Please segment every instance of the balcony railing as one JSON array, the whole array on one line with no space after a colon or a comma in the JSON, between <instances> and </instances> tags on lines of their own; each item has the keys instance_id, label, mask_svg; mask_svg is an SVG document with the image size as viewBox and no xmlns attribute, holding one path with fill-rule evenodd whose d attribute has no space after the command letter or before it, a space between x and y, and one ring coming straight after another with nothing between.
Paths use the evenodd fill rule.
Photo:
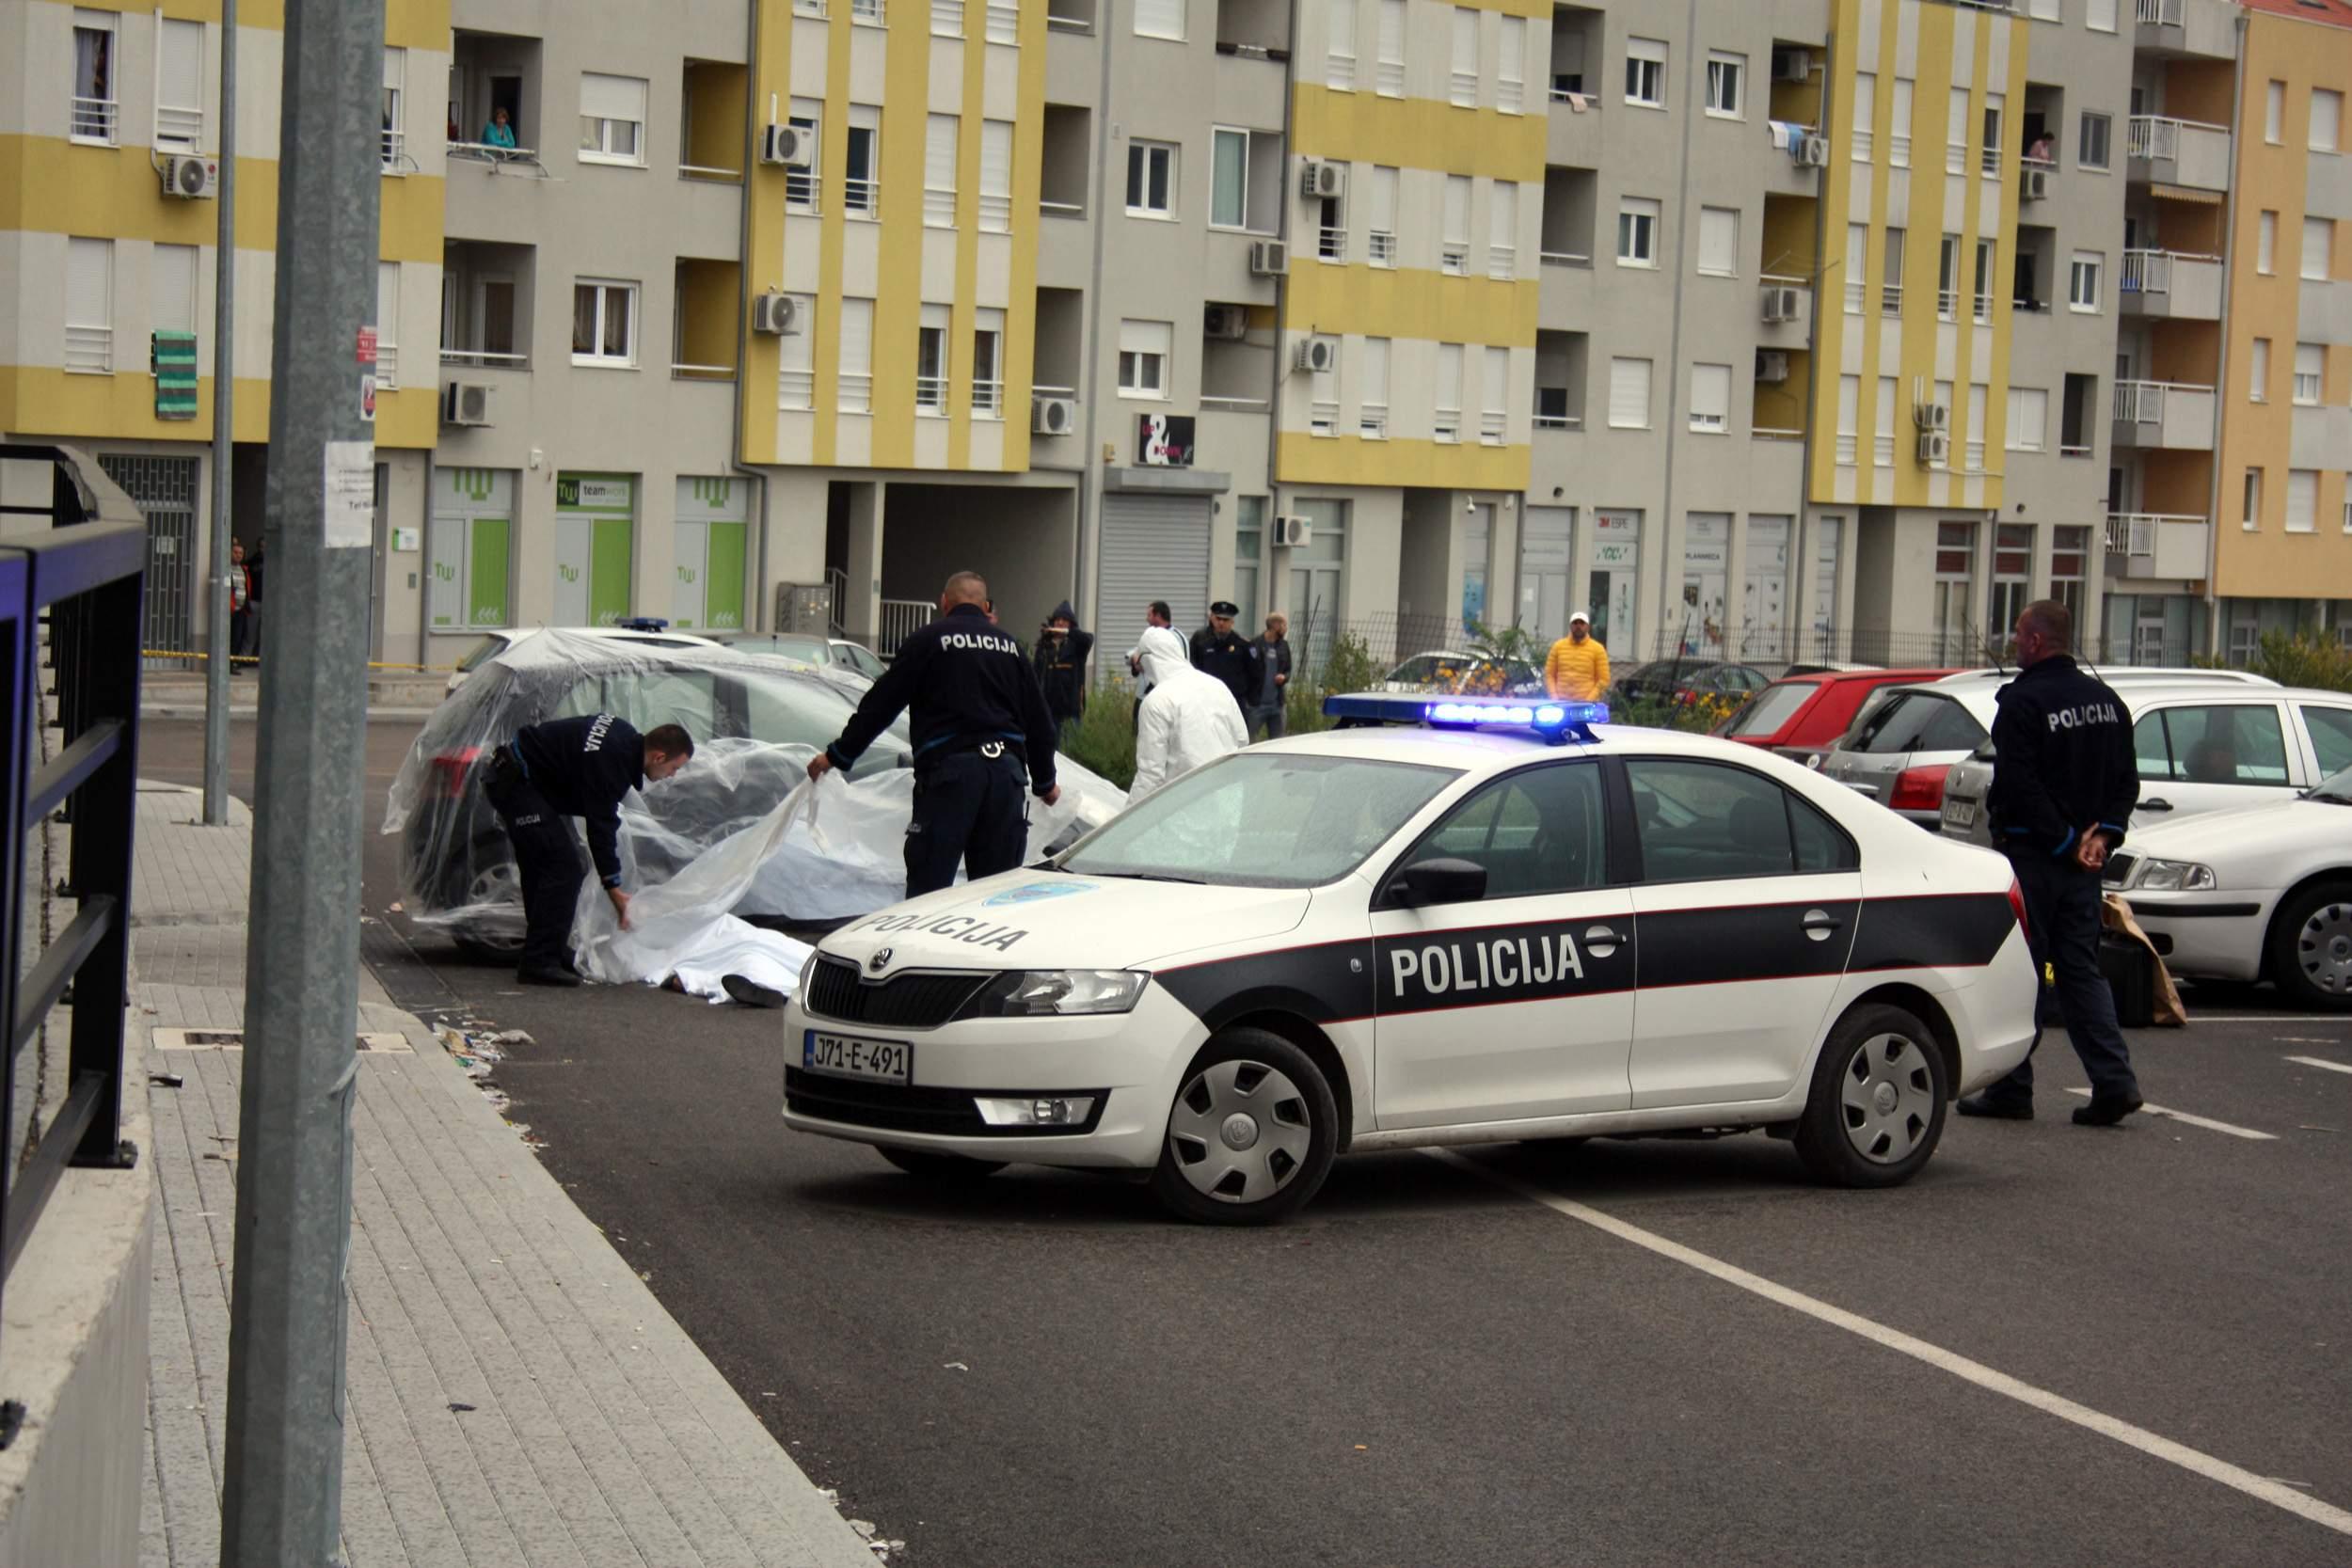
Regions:
<instances>
[{"instance_id":1,"label":"balcony railing","mask_svg":"<svg viewBox=\"0 0 2352 1568\"><path fill-rule=\"evenodd\" d=\"M75 97L71 100L70 135L72 139L111 143L115 141L119 107L113 101L96 98Z\"/></svg>"},{"instance_id":2,"label":"balcony railing","mask_svg":"<svg viewBox=\"0 0 2352 1568\"><path fill-rule=\"evenodd\" d=\"M1404 61L1384 59L1376 60L1375 76L1376 96L1402 97L1404 90L1406 75Z\"/></svg>"},{"instance_id":3,"label":"balcony railing","mask_svg":"<svg viewBox=\"0 0 2352 1568\"><path fill-rule=\"evenodd\" d=\"M525 370L529 368L528 355L516 353L491 353L486 351L444 347L438 351L441 365L467 368Z\"/></svg>"},{"instance_id":4,"label":"balcony railing","mask_svg":"<svg viewBox=\"0 0 2352 1568\"><path fill-rule=\"evenodd\" d=\"M85 373L112 373L113 329L109 326L68 325L64 329L64 368L70 372Z\"/></svg>"},{"instance_id":5,"label":"balcony railing","mask_svg":"<svg viewBox=\"0 0 2352 1568\"><path fill-rule=\"evenodd\" d=\"M926 186L924 194L923 218L926 227L953 228L956 216L956 193L951 189L946 190Z\"/></svg>"},{"instance_id":6,"label":"balcony railing","mask_svg":"<svg viewBox=\"0 0 2352 1568\"><path fill-rule=\"evenodd\" d=\"M398 350L395 344L383 341L379 339L376 348L375 377L379 390L393 390L398 388Z\"/></svg>"},{"instance_id":7,"label":"balcony railing","mask_svg":"<svg viewBox=\"0 0 2352 1568\"><path fill-rule=\"evenodd\" d=\"M1454 106L1475 107L1477 103L1479 77L1475 71L1464 71L1456 70L1450 73L1450 101Z\"/></svg>"},{"instance_id":8,"label":"balcony railing","mask_svg":"<svg viewBox=\"0 0 2352 1568\"><path fill-rule=\"evenodd\" d=\"M1586 253L1546 249L1539 252L1539 265L1550 266L1590 268L1592 258Z\"/></svg>"},{"instance_id":9,"label":"balcony railing","mask_svg":"<svg viewBox=\"0 0 2352 1568\"><path fill-rule=\"evenodd\" d=\"M1317 255L1319 259L1327 261L1341 262L1345 261L1347 232L1343 228L1327 226L1319 228Z\"/></svg>"},{"instance_id":10,"label":"balcony railing","mask_svg":"<svg viewBox=\"0 0 2352 1568\"><path fill-rule=\"evenodd\" d=\"M972 411L977 419L1002 420L1004 384L1001 379L985 379L974 381L972 391Z\"/></svg>"},{"instance_id":11,"label":"balcony railing","mask_svg":"<svg viewBox=\"0 0 2352 1568\"><path fill-rule=\"evenodd\" d=\"M2113 417L2117 421L2157 424L2163 423L2168 394L2176 392L2199 394L2209 398L2215 390L2209 386L2137 380L2117 382L2114 388Z\"/></svg>"},{"instance_id":12,"label":"balcony railing","mask_svg":"<svg viewBox=\"0 0 2352 1568\"><path fill-rule=\"evenodd\" d=\"M1519 80L1498 79L1496 92L1496 106L1499 112L1517 115L1523 112L1524 103L1524 82Z\"/></svg>"},{"instance_id":13,"label":"balcony railing","mask_svg":"<svg viewBox=\"0 0 2352 1568\"><path fill-rule=\"evenodd\" d=\"M1395 234L1390 232L1375 230L1370 233L1368 245L1371 264L1379 267L1394 267L1397 248Z\"/></svg>"},{"instance_id":14,"label":"balcony railing","mask_svg":"<svg viewBox=\"0 0 2352 1568\"><path fill-rule=\"evenodd\" d=\"M1502 445L1505 438L1507 423L1506 413L1499 410L1486 410L1481 413L1480 442L1485 445Z\"/></svg>"},{"instance_id":15,"label":"balcony railing","mask_svg":"<svg viewBox=\"0 0 2352 1568\"><path fill-rule=\"evenodd\" d=\"M679 362L674 362L670 367L674 380L718 382L733 382L737 373L734 367Z\"/></svg>"},{"instance_id":16,"label":"balcony railing","mask_svg":"<svg viewBox=\"0 0 2352 1568\"><path fill-rule=\"evenodd\" d=\"M815 380L813 370L784 369L778 372L778 406L780 410L807 410L813 407Z\"/></svg>"},{"instance_id":17,"label":"balcony railing","mask_svg":"<svg viewBox=\"0 0 2352 1568\"><path fill-rule=\"evenodd\" d=\"M1009 232L1010 227L1011 198L1008 195L984 193L977 199L978 227L982 232L1003 233Z\"/></svg>"},{"instance_id":18,"label":"balcony railing","mask_svg":"<svg viewBox=\"0 0 2352 1568\"><path fill-rule=\"evenodd\" d=\"M1003 3L999 0L989 0L985 15L985 40L992 43L1017 44L1019 24L1018 5Z\"/></svg>"},{"instance_id":19,"label":"balcony railing","mask_svg":"<svg viewBox=\"0 0 2352 1568\"><path fill-rule=\"evenodd\" d=\"M844 212L852 216L870 220L878 217L879 198L879 179L844 179Z\"/></svg>"},{"instance_id":20,"label":"balcony railing","mask_svg":"<svg viewBox=\"0 0 2352 1568\"><path fill-rule=\"evenodd\" d=\"M851 0L851 16L853 23L881 26L885 24L884 0Z\"/></svg>"},{"instance_id":21,"label":"balcony railing","mask_svg":"<svg viewBox=\"0 0 2352 1568\"><path fill-rule=\"evenodd\" d=\"M2184 24L2184 0L2135 0L2135 16L2137 23L2147 24L2178 26Z\"/></svg>"},{"instance_id":22,"label":"balcony railing","mask_svg":"<svg viewBox=\"0 0 2352 1568\"><path fill-rule=\"evenodd\" d=\"M2181 134L2185 131L2202 131L2224 136L2229 135L2229 127L2166 117L2134 116L2129 119L2127 126L2127 152L2131 158L2169 160L2179 157Z\"/></svg>"},{"instance_id":23,"label":"balcony railing","mask_svg":"<svg viewBox=\"0 0 2352 1568\"><path fill-rule=\"evenodd\" d=\"M1516 245L1493 245L1489 248L1489 278L1497 280L1510 280L1516 277Z\"/></svg>"},{"instance_id":24,"label":"balcony railing","mask_svg":"<svg viewBox=\"0 0 2352 1568\"><path fill-rule=\"evenodd\" d=\"M1310 433L1321 436L1336 436L1340 406L1336 400L1315 400L1310 405Z\"/></svg>"},{"instance_id":25,"label":"balcony railing","mask_svg":"<svg viewBox=\"0 0 2352 1568\"><path fill-rule=\"evenodd\" d=\"M1263 397L1204 394L1200 401L1203 412L1263 414L1270 410L1270 401Z\"/></svg>"},{"instance_id":26,"label":"balcony railing","mask_svg":"<svg viewBox=\"0 0 2352 1568\"><path fill-rule=\"evenodd\" d=\"M1385 440L1387 435L1388 408L1385 403L1363 403L1359 408L1359 435L1363 439Z\"/></svg>"},{"instance_id":27,"label":"balcony railing","mask_svg":"<svg viewBox=\"0 0 2352 1568\"><path fill-rule=\"evenodd\" d=\"M964 0L930 0L930 14L931 33L936 36L961 39L964 35Z\"/></svg>"},{"instance_id":28,"label":"balcony railing","mask_svg":"<svg viewBox=\"0 0 2352 1568\"><path fill-rule=\"evenodd\" d=\"M836 407L839 412L863 414L871 413L872 375L868 372L844 372L838 374L836 380Z\"/></svg>"},{"instance_id":29,"label":"balcony railing","mask_svg":"<svg viewBox=\"0 0 2352 1568\"><path fill-rule=\"evenodd\" d=\"M1574 430L1582 428L1583 420L1581 414L1554 413L1534 415L1532 421L1534 430Z\"/></svg>"},{"instance_id":30,"label":"balcony railing","mask_svg":"<svg viewBox=\"0 0 2352 1568\"><path fill-rule=\"evenodd\" d=\"M1457 407L1449 408L1440 406L1433 411L1433 440L1445 444L1457 444L1460 438L1461 410Z\"/></svg>"},{"instance_id":31,"label":"balcony railing","mask_svg":"<svg viewBox=\"0 0 2352 1568\"><path fill-rule=\"evenodd\" d=\"M159 105L156 111L156 135L159 142L195 149L205 134L205 117L202 109Z\"/></svg>"},{"instance_id":32,"label":"balcony railing","mask_svg":"<svg viewBox=\"0 0 2352 1568\"><path fill-rule=\"evenodd\" d=\"M915 386L915 407L919 413L945 416L948 380L944 376L917 376Z\"/></svg>"}]
</instances>

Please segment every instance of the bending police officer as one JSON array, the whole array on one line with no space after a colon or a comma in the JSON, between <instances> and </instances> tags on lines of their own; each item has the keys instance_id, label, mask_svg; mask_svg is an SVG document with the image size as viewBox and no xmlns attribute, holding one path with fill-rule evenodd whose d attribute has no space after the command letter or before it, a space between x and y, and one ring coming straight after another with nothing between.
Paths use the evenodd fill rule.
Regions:
<instances>
[{"instance_id":1,"label":"bending police officer","mask_svg":"<svg viewBox=\"0 0 2352 1568\"><path fill-rule=\"evenodd\" d=\"M597 714L528 725L494 752L485 771L485 793L512 843L521 879L528 930L516 974L524 983L557 986L580 984L570 958L568 940L583 874L565 817L581 816L595 866L623 925L627 926L629 895L623 890L617 846L619 803L629 790L674 776L692 755L692 739L680 725L664 724L643 736L616 715Z\"/></svg>"},{"instance_id":2,"label":"bending police officer","mask_svg":"<svg viewBox=\"0 0 2352 1568\"><path fill-rule=\"evenodd\" d=\"M2014 626L2019 676L1999 691L1992 736L1996 754L1988 804L1995 844L2009 856L2022 889L2038 979L2050 976L2069 1037L2091 1083L2091 1103L2073 1112L2078 1124L2111 1127L2143 1104L2107 983L2099 966L2103 870L2110 851L2122 843L2139 791L2129 709L2109 687L2079 667L2071 656L2072 614L2065 606L2046 599L2026 606ZM2018 1119L2032 1117L2031 1053L2010 1074L1957 1107L1964 1115ZM2046 988L2037 997L2037 1025L2052 997Z\"/></svg>"},{"instance_id":3,"label":"bending police officer","mask_svg":"<svg viewBox=\"0 0 2352 1568\"><path fill-rule=\"evenodd\" d=\"M1025 856L1027 837L1024 785L1050 806L1060 798L1055 779L1056 726L1021 642L991 622L987 584L977 573L960 572L947 580L939 602L943 615L902 641L888 672L870 689L836 740L808 764L813 782L834 768L847 769L902 710L911 708L916 778L914 809L904 847L909 898L951 886L960 862L973 880L1015 867Z\"/></svg>"}]
</instances>

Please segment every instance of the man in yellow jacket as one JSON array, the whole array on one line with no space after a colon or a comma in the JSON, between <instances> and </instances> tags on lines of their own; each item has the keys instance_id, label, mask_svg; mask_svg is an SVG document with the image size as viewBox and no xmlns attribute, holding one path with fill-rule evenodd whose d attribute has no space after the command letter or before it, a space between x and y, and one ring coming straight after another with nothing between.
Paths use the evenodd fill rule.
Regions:
<instances>
[{"instance_id":1,"label":"man in yellow jacket","mask_svg":"<svg viewBox=\"0 0 2352 1568\"><path fill-rule=\"evenodd\" d=\"M1546 689L1552 698L1580 702L1599 701L1610 683L1610 667L1606 649L1591 634L1589 614L1580 610L1570 616L1568 636L1553 643L1548 657L1545 672Z\"/></svg>"}]
</instances>

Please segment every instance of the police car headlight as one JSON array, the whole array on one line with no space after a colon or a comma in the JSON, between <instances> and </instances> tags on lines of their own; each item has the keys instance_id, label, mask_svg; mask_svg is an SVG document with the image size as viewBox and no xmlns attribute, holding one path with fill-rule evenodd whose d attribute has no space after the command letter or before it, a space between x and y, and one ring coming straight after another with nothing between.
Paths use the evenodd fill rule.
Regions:
<instances>
[{"instance_id":1,"label":"police car headlight","mask_svg":"<svg viewBox=\"0 0 2352 1568\"><path fill-rule=\"evenodd\" d=\"M1007 972L989 984L966 1009L966 1017L1009 1017L1123 1013L1133 1009L1149 977L1144 973L1106 970L1051 972Z\"/></svg>"},{"instance_id":2,"label":"police car headlight","mask_svg":"<svg viewBox=\"0 0 2352 1568\"><path fill-rule=\"evenodd\" d=\"M2130 886L2138 891L2196 891L2210 890L2217 887L2217 879L2212 867L2200 863L2152 859L2141 862Z\"/></svg>"}]
</instances>

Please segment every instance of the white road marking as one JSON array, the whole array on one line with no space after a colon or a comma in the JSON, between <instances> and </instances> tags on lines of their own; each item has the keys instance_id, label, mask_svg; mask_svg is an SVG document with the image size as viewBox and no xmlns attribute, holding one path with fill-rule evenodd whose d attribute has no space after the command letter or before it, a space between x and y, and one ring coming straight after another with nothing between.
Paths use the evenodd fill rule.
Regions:
<instances>
[{"instance_id":1,"label":"white road marking","mask_svg":"<svg viewBox=\"0 0 2352 1568\"><path fill-rule=\"evenodd\" d=\"M2302 1065L2352 1075L2352 1064L2348 1064L2303 1055L2287 1055L2282 1059Z\"/></svg>"},{"instance_id":2,"label":"white road marking","mask_svg":"<svg viewBox=\"0 0 2352 1568\"><path fill-rule=\"evenodd\" d=\"M1874 1342L1985 1389L2053 1416L2343 1534L2352 1535L2352 1513L2307 1497L2289 1484L2255 1473L2027 1383L1985 1365L1781 1285L1583 1204L1558 1196L1447 1148L1423 1148L1421 1152L1510 1191L1562 1214L1733 1286Z\"/></svg>"},{"instance_id":3,"label":"white road marking","mask_svg":"<svg viewBox=\"0 0 2352 1568\"><path fill-rule=\"evenodd\" d=\"M2277 1141L2277 1135L2144 1102L2140 1110L2148 1115L2170 1118L2181 1122L2252 1141ZM2069 1088L2068 1093L2085 1099L2092 1098L2089 1088Z\"/></svg>"}]
</instances>

